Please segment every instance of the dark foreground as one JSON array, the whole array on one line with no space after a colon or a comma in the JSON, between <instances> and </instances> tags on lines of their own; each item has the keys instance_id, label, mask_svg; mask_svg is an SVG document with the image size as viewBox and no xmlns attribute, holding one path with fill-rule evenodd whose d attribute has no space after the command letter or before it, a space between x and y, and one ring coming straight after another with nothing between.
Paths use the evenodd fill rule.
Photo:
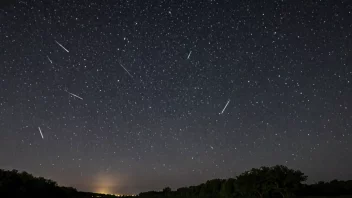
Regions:
<instances>
[{"instance_id":1,"label":"dark foreground","mask_svg":"<svg viewBox=\"0 0 352 198\"><path fill-rule=\"evenodd\" d=\"M199 185L180 188L174 191L167 187L160 191L152 191L140 193L137 197L144 198L237 198L246 197L267 198L271 197L276 198L302 197L303 198L331 198L335 197L344 198L352 198L352 180L344 181L335 180L328 182L319 182L315 184L301 184L308 178L301 171L289 169L286 166L279 166L255 168L243 173L235 178L223 179L217 179L209 180ZM19 172L16 170L8 171L0 169L0 198L25 197L42 198L46 197L51 198L84 198L93 197L108 198L117 196L85 192L78 192L75 188L58 186L56 182L40 177L35 177L28 173L24 172ZM127 198L131 196L123 196Z\"/></svg>"}]
</instances>

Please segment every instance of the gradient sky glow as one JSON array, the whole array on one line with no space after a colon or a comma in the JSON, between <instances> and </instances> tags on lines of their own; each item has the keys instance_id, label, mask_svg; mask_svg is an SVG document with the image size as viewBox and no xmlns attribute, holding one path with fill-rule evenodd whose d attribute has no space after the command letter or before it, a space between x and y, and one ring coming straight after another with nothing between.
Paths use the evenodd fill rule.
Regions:
<instances>
[{"instance_id":1,"label":"gradient sky glow","mask_svg":"<svg viewBox=\"0 0 352 198\"><path fill-rule=\"evenodd\" d=\"M249 168L280 164L303 171L309 176L309 181L340 179L352 179L352 132L352 68L351 64L352 34L352 2L345 0L298 1L276 0L257 1L225 0L170 0L140 1L136 0L66 1L40 0L36 1L8 1L0 4L0 169L16 169L55 180L61 185L72 186L80 190L109 193L128 194L151 190L159 190L167 186L174 188L199 184L209 179L233 177ZM42 139L38 126L44 134Z\"/></svg>"}]
</instances>

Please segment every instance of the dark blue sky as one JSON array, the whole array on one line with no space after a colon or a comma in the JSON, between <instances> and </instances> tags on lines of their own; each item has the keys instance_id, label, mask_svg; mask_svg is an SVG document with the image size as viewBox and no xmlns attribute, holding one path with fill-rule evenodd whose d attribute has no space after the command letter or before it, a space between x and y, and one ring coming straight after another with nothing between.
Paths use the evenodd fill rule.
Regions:
<instances>
[{"instance_id":1,"label":"dark blue sky","mask_svg":"<svg viewBox=\"0 0 352 198\"><path fill-rule=\"evenodd\" d=\"M289 1L285 0L265 1L221 1L217 0L197 1L168 0L148 1L127 0L119 1L15 1L0 6L0 168L22 170L58 181L60 185L74 186L81 190L110 193L136 193L148 190L158 190L166 186L173 188L197 184L213 178L228 178L254 167L282 164L295 169L299 169L308 175L310 181L337 179L352 179L351 145L352 97L352 68L351 64L352 30L352 4L348 1Z\"/></svg>"}]
</instances>

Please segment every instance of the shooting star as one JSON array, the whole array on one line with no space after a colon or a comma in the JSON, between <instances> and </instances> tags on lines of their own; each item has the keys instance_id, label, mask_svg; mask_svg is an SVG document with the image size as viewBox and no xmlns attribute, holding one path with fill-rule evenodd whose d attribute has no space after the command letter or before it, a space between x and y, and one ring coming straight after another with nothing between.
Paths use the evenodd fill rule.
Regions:
<instances>
[{"instance_id":1,"label":"shooting star","mask_svg":"<svg viewBox=\"0 0 352 198\"><path fill-rule=\"evenodd\" d=\"M230 99L229 99L226 104L221 113L218 114L223 114L228 105L230 101Z\"/></svg>"},{"instance_id":2,"label":"shooting star","mask_svg":"<svg viewBox=\"0 0 352 198\"><path fill-rule=\"evenodd\" d=\"M42 139L44 139L44 137L40 127L38 127L39 131L41 135Z\"/></svg>"},{"instance_id":3,"label":"shooting star","mask_svg":"<svg viewBox=\"0 0 352 198\"><path fill-rule=\"evenodd\" d=\"M65 91L74 97L79 98L81 100L83 100L83 98L79 97L79 96L67 91L66 89Z\"/></svg>"},{"instance_id":4,"label":"shooting star","mask_svg":"<svg viewBox=\"0 0 352 198\"><path fill-rule=\"evenodd\" d=\"M120 66L128 73L131 78L133 78L133 77L125 67L120 63Z\"/></svg>"},{"instance_id":5,"label":"shooting star","mask_svg":"<svg viewBox=\"0 0 352 198\"><path fill-rule=\"evenodd\" d=\"M50 62L52 64L53 63L51 59L50 59L48 55L47 58Z\"/></svg>"},{"instance_id":6,"label":"shooting star","mask_svg":"<svg viewBox=\"0 0 352 198\"><path fill-rule=\"evenodd\" d=\"M190 53L188 55L187 59L189 59L192 52L191 50Z\"/></svg>"},{"instance_id":7,"label":"shooting star","mask_svg":"<svg viewBox=\"0 0 352 198\"><path fill-rule=\"evenodd\" d=\"M55 40L56 43L67 52L69 52L65 47Z\"/></svg>"}]
</instances>

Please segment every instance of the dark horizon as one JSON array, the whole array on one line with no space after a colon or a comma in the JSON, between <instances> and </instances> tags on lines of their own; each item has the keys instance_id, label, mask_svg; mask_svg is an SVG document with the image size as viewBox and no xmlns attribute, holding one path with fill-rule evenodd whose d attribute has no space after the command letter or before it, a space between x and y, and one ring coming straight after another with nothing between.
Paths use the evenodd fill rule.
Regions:
<instances>
[{"instance_id":1,"label":"dark horizon","mask_svg":"<svg viewBox=\"0 0 352 198\"><path fill-rule=\"evenodd\" d=\"M283 165L274 165L276 166L266 167L252 168L232 178L215 178L196 185L184 186L173 189L168 186L161 189L146 190L139 193L113 193L114 190L109 192L105 191L95 192L83 191L71 186L61 186L55 181L51 179L35 176L27 172L16 170L6 170L0 169L0 190L2 196L34 196L39 197L43 196L66 197L79 197L83 198L90 197L94 197L113 198L109 195L122 196L137 196L143 198L156 198L173 197L177 198L196 197L216 197L220 198L227 197L231 198L240 197L245 197L251 195L255 195L259 192L260 197L263 198L263 195L268 196L280 197L284 198L292 195L300 197L311 196L319 197L320 196L347 196L352 195L352 180L341 180L321 181L309 184L307 181L308 176L299 170L291 169ZM272 185L274 181L277 185ZM112 185L109 189L114 189ZM125 191L127 187L122 187ZM20 191L14 189L21 189Z\"/></svg>"},{"instance_id":2,"label":"dark horizon","mask_svg":"<svg viewBox=\"0 0 352 198\"><path fill-rule=\"evenodd\" d=\"M22 170L57 181L60 185L77 187L89 191L112 191L112 187L120 193L136 193L147 190L161 189L167 186L173 188L198 184L214 178L229 178L250 168L281 164L293 169L300 170L310 177L308 182L351 179L352 175L351 143L352 139L352 68L351 64L352 28L352 3L343 0L333 1L230 1L205 0L197 1L174 0L168 1L111 1L107 0L79 2L42 0L34 2L8 1L0 3L0 158L0 169L13 169Z\"/></svg>"},{"instance_id":3,"label":"dark horizon","mask_svg":"<svg viewBox=\"0 0 352 198\"><path fill-rule=\"evenodd\" d=\"M80 191L87 192L99 193L108 194L133 195L138 195L139 193L153 191L162 191L165 187L169 187L173 190L177 190L179 188L192 186L196 186L202 183L204 183L208 180L217 179L222 179L237 178L235 177L242 173L239 173L231 177L219 177L209 178L202 180L199 178L197 178L193 181L188 181L187 185L184 184L182 180L177 181L175 185L168 185L167 183L159 182L158 186L154 188L151 188L147 185L141 184L137 186L128 186L122 185L114 187L110 186L107 188L99 187L93 185L89 186L82 184L67 184L58 182L59 186L73 187ZM314 184L322 181L327 182L335 180L347 181L352 179L352 175L348 175L344 178L340 179L332 177L326 177L329 174L325 174L325 178L326 179L319 179L315 180L311 179L309 175L307 181L303 182L305 184ZM103 189L108 190L104 192L100 190L93 191L90 189ZM171 180L175 183L175 179L165 178L165 179ZM58 181L54 178L46 178L51 180ZM46 176L40 175L33 175L39 177L44 177ZM26 170L21 170L15 169L22 172ZM135 189L141 189L140 191L136 191ZM258 167L251 167L254 168L260 168ZM6 169L9 170L11 169Z\"/></svg>"}]
</instances>

